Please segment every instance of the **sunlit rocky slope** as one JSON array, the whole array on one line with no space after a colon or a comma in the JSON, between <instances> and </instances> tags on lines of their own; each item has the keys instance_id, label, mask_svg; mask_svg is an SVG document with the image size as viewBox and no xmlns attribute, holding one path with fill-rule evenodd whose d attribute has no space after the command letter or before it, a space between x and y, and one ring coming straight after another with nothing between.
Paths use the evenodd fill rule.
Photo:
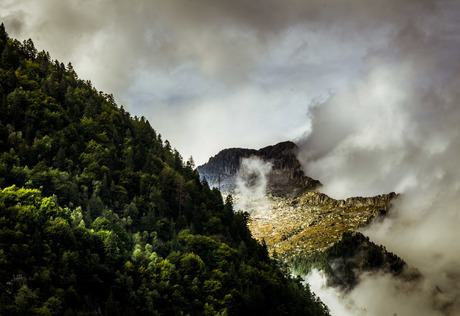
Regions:
<instances>
[{"instance_id":1,"label":"sunlit rocky slope","mask_svg":"<svg viewBox=\"0 0 460 316\"><path fill-rule=\"evenodd\" d=\"M318 191L322 183L305 175L296 156L298 149L294 142L283 142L276 145L263 148L259 150L235 148L223 150L197 169L201 176L212 186L220 188L224 196L231 195L236 209L247 211L250 218L249 225L252 235L258 240L265 242L271 255L288 263L295 273L304 274L315 268L325 271L331 284L352 287L356 280L355 271L380 269L395 274L401 274L405 265L404 261L381 246L376 245L356 230L368 224L379 216L384 216L391 205L391 201L398 196L394 192L371 197L353 197L343 200L336 200ZM334 263L338 257L342 262L338 265Z\"/></svg>"},{"instance_id":2,"label":"sunlit rocky slope","mask_svg":"<svg viewBox=\"0 0 460 316\"><path fill-rule=\"evenodd\" d=\"M284 258L314 250L320 250L331 246L339 240L344 232L351 231L367 224L375 217L386 213L391 201L397 195L393 193L370 197L354 197L343 200L336 200L316 190L321 185L319 181L304 175L299 162L296 157L297 147L293 142L285 142L275 145L256 150L236 148L224 150L210 159L208 163L197 168L200 175L205 178L211 186L219 187L225 195L231 194L235 203L236 207L250 213L250 229L255 238L265 241L270 251L275 252Z\"/></svg>"}]
</instances>

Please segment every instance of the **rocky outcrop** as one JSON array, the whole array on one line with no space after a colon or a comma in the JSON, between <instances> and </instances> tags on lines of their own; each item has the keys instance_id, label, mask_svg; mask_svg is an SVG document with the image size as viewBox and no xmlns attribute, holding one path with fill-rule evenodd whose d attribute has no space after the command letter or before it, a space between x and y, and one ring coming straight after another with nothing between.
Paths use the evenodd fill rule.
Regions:
<instances>
[{"instance_id":1,"label":"rocky outcrop","mask_svg":"<svg viewBox=\"0 0 460 316\"><path fill-rule=\"evenodd\" d=\"M379 195L371 197L354 197L348 198L344 200L337 200L315 190L311 190L313 191L308 192L303 196L304 202L310 205L316 205L324 207L322 208L335 209L356 209L365 207L369 207L382 206L380 211L382 214L387 212L391 200L395 198L398 195L396 193L392 192L388 194Z\"/></svg>"},{"instance_id":2,"label":"rocky outcrop","mask_svg":"<svg viewBox=\"0 0 460 316\"><path fill-rule=\"evenodd\" d=\"M251 214L250 229L255 238L264 240L270 250L275 252L285 259L294 256L304 256L313 251L321 251L333 245L340 240L343 233L354 231L358 228L366 226L376 217L384 215L389 209L392 200L398 196L393 193L369 197L355 197L344 200L336 200L316 190L310 190L296 197L283 197L268 195L263 203L270 205L268 211L255 209Z\"/></svg>"},{"instance_id":3,"label":"rocky outcrop","mask_svg":"<svg viewBox=\"0 0 460 316\"><path fill-rule=\"evenodd\" d=\"M300 163L297 158L298 149L297 145L289 141L285 141L272 146L268 146L258 150L251 149L237 148L224 149L215 156L211 157L207 163L197 168L201 176L213 187L218 187L224 192L231 192L235 187L236 177L241 165L243 158L258 157L265 162L271 163L272 168L268 176L269 191L274 194L281 195L314 189L322 185L319 181L304 175Z\"/></svg>"}]
</instances>

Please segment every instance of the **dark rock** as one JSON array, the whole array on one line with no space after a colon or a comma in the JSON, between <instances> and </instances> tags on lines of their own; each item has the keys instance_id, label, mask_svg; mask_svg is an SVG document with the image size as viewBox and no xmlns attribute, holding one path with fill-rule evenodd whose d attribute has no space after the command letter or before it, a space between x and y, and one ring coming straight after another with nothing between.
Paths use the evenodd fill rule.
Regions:
<instances>
[{"instance_id":1,"label":"dark rock","mask_svg":"<svg viewBox=\"0 0 460 316\"><path fill-rule=\"evenodd\" d=\"M297 158L298 148L296 144L289 141L285 141L272 146L268 146L258 150L251 149L237 148L224 149L215 156L211 157L207 163L197 168L202 178L205 178L210 185L214 187L219 187L223 192L228 192L234 189L236 177L242 161L244 158L257 157L264 161L272 163L272 168L268 176L268 183L270 192L275 195L282 195L301 192L314 189L320 186L320 182L305 175Z\"/></svg>"}]
</instances>

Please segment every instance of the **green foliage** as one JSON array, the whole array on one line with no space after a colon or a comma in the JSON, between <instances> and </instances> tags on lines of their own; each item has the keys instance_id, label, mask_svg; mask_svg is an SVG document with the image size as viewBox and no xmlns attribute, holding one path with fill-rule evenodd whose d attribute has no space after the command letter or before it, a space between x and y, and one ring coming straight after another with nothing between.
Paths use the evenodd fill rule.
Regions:
<instances>
[{"instance_id":1,"label":"green foliage","mask_svg":"<svg viewBox=\"0 0 460 316\"><path fill-rule=\"evenodd\" d=\"M192 159L184 163L179 153L153 129L145 118L132 117L114 102L113 96L99 92L87 81L79 80L71 65L52 61L47 52L37 52L31 39L21 43L8 37L2 23L0 27L0 309L0 315L36 314L51 315L173 315L178 314L201 315L209 314L298 315L327 315L327 308L306 288L280 271L275 262L269 259L265 248L253 239L247 227L247 213L233 213L231 201L223 202L220 192L201 182Z\"/></svg>"}]
</instances>

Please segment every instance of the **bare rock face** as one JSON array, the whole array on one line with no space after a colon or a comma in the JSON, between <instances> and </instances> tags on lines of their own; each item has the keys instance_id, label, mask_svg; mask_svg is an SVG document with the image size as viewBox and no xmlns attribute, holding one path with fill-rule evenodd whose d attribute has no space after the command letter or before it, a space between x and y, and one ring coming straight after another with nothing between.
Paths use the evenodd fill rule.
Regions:
<instances>
[{"instance_id":1,"label":"bare rock face","mask_svg":"<svg viewBox=\"0 0 460 316\"><path fill-rule=\"evenodd\" d=\"M337 200L315 190L311 190L311 191L305 194L304 195L305 202L311 205L315 205L329 208L330 209L354 209L370 207L376 206L378 205L382 208L379 213L382 215L386 213L390 204L391 200L395 198L398 195L396 193L392 192L388 194L379 195L371 197L354 197L348 198L344 200Z\"/></svg>"},{"instance_id":2,"label":"bare rock face","mask_svg":"<svg viewBox=\"0 0 460 316\"><path fill-rule=\"evenodd\" d=\"M271 164L271 169L268 175L268 191L273 194L282 195L308 190L314 189L320 186L320 182L304 175L299 162L296 157L298 150L297 145L290 141L286 141L275 145L266 147L258 150L238 148L224 149L215 156L210 158L206 164L198 167L198 171L203 178L213 187L218 187L224 192L230 192L236 188L236 178L243 159L247 159L252 157L256 157L266 162Z\"/></svg>"}]
</instances>

